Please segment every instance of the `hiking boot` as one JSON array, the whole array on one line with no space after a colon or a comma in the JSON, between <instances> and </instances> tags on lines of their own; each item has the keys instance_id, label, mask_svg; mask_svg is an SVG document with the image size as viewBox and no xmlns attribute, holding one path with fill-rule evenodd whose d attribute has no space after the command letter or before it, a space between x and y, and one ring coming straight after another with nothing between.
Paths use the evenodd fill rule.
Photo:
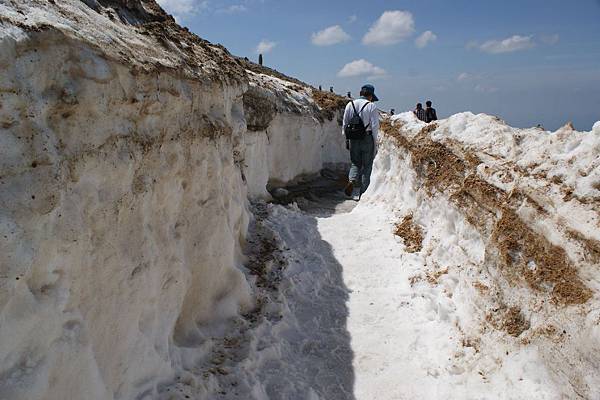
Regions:
<instances>
[{"instance_id":1,"label":"hiking boot","mask_svg":"<svg viewBox=\"0 0 600 400\"><path fill-rule=\"evenodd\" d=\"M360 187L357 187L353 189L352 194L352 200L357 201L359 201L361 197L361 191Z\"/></svg>"},{"instance_id":2,"label":"hiking boot","mask_svg":"<svg viewBox=\"0 0 600 400\"><path fill-rule=\"evenodd\" d=\"M349 181L344 190L344 192L348 197L352 196L354 185L352 181Z\"/></svg>"}]
</instances>

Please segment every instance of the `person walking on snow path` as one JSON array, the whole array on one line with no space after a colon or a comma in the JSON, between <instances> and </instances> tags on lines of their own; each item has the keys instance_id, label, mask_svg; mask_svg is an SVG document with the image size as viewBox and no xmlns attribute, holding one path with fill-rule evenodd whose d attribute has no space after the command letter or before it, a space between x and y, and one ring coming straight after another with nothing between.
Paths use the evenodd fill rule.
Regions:
<instances>
[{"instance_id":1,"label":"person walking on snow path","mask_svg":"<svg viewBox=\"0 0 600 400\"><path fill-rule=\"evenodd\" d=\"M424 109L422 108L422 104L420 103L418 103L416 104L416 108L413 112L416 117L420 120L424 122L426 121L426 113Z\"/></svg>"},{"instance_id":2,"label":"person walking on snow path","mask_svg":"<svg viewBox=\"0 0 600 400\"><path fill-rule=\"evenodd\" d=\"M349 182L344 190L347 196L351 196L357 202L369 186L372 167L377 148L377 140L379 125L379 113L374 103L379 100L375 94L375 89L373 85L367 84L361 88L360 94L360 98L350 102L346 106L343 118L343 135L345 135L350 152L351 167L349 174Z\"/></svg>"}]
</instances>

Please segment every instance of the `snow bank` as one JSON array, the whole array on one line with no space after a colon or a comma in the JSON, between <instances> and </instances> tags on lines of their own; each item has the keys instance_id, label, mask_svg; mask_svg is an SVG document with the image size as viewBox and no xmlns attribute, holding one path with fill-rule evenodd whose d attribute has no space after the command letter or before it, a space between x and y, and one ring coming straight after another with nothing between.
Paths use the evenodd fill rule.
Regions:
<instances>
[{"instance_id":1,"label":"snow bank","mask_svg":"<svg viewBox=\"0 0 600 400\"><path fill-rule=\"evenodd\" d=\"M242 136L243 116L241 98L245 86L242 82L224 87L220 82L184 80L167 73L138 74L128 66L113 61L89 43L67 41L62 33L42 34L15 27L3 30L1 53L14 55L2 68L1 150L0 233L4 238L0 254L1 276L0 305L0 399L129 399L154 390L157 380L169 378L180 363L180 350L201 341L201 324L232 315L253 305L249 287L241 270L241 246L247 228L246 192L233 156L234 138Z\"/></svg>"},{"instance_id":2,"label":"snow bank","mask_svg":"<svg viewBox=\"0 0 600 400\"><path fill-rule=\"evenodd\" d=\"M424 124L408 112L382 123L385 133L376 159L372 185L355 213L360 213L383 205L395 215L398 222L408 215L423 233L422 249L419 253L427 268L413 276L410 284L442 288L447 287L455 309L454 335L462 338L464 348L470 355L459 363L460 371L480 371L490 381L513 381L500 366L508 366L524 375L530 375L535 364L539 380L559 398L597 398L600 394L600 375L595 362L600 356L598 293L600 286L597 271L600 254L599 204L600 198L600 138L595 132L577 132L569 124L553 133L537 129L514 129L492 116L467 113L458 114L434 124ZM541 391L532 398L545 398ZM498 366L488 364L495 359Z\"/></svg>"},{"instance_id":3,"label":"snow bank","mask_svg":"<svg viewBox=\"0 0 600 400\"><path fill-rule=\"evenodd\" d=\"M242 252L249 220L247 192L264 194L264 185L272 179L284 181L306 173L314 173L336 156L325 156L319 149L332 122L315 121L301 109L291 132L283 110L274 109L275 123L263 133L275 142L255 146L247 135L243 96L250 84L244 68L221 47L205 42L177 26L153 1L26 1L0 4L0 100L0 234L4 239L0 244L0 399L146 399L154 397L161 382L170 381L204 352L205 339L222 320L254 307L251 285L247 279ZM304 146L318 154L305 162ZM282 164L288 167L280 174L275 173ZM294 101L295 93L283 95Z\"/></svg>"},{"instance_id":4,"label":"snow bank","mask_svg":"<svg viewBox=\"0 0 600 400\"><path fill-rule=\"evenodd\" d=\"M322 112L312 97L312 89L272 76L247 71L250 77L250 89L243 95L249 131L245 134L246 152L245 162L249 196L268 198L267 186L278 186L304 175L313 175L319 172L323 167L338 168L348 163L348 155L345 149L344 137L341 133L341 115L339 111L328 117Z\"/></svg>"}]
</instances>

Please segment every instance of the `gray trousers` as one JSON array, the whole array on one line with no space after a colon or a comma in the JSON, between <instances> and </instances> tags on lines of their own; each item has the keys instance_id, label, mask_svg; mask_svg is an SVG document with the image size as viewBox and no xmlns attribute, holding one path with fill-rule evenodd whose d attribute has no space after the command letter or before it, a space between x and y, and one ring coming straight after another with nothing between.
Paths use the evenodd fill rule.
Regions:
<instances>
[{"instance_id":1,"label":"gray trousers","mask_svg":"<svg viewBox=\"0 0 600 400\"><path fill-rule=\"evenodd\" d=\"M360 175L361 187L361 194L366 191L370 183L370 176L372 171L372 167L374 159L374 140L372 135L368 135L364 140L350 140L350 150L351 166L349 174L349 180L356 184L359 180Z\"/></svg>"}]
</instances>

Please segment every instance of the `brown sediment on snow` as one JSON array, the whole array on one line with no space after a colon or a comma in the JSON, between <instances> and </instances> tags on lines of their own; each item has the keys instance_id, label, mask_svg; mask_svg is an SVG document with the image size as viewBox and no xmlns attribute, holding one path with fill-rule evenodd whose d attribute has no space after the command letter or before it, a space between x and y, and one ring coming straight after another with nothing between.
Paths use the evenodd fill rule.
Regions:
<instances>
[{"instance_id":1,"label":"brown sediment on snow","mask_svg":"<svg viewBox=\"0 0 600 400\"><path fill-rule=\"evenodd\" d=\"M433 285L439 284L438 283L439 278L443 276L444 275L448 274L449 269L447 267L436 271L431 271L426 273L426 278L429 283Z\"/></svg>"},{"instance_id":2,"label":"brown sediment on snow","mask_svg":"<svg viewBox=\"0 0 600 400\"><path fill-rule=\"evenodd\" d=\"M586 287L578 276L576 268L569 260L563 248L552 244L543 236L535 232L529 227L511 210L504 210L501 217L496 223L492 239L500 253L502 264L508 275L516 279L523 278L531 288L541 292L550 290L553 299L560 304L582 304L591 298L591 290Z\"/></svg>"},{"instance_id":3,"label":"brown sediment on snow","mask_svg":"<svg viewBox=\"0 0 600 400\"><path fill-rule=\"evenodd\" d=\"M253 74L266 75L280 80L286 82L285 92L293 96L293 92L310 97L314 102L310 111L314 114L317 119L321 121L327 120L331 121L343 111L349 99L334 93L319 90L308 84L296 78L291 77L275 69L255 63L246 58L236 57L237 62L245 69L250 72L250 80ZM256 107L252 104L259 104L258 108L263 108L267 116L272 115L273 111L277 108L272 98L261 96L260 93L253 92L251 87L248 94L248 99L244 98L245 106L252 110ZM300 108L296 105L288 102L286 105L292 112L300 113L306 111ZM262 130L261 125L256 127L249 123L249 129L254 130Z\"/></svg>"},{"instance_id":4,"label":"brown sediment on snow","mask_svg":"<svg viewBox=\"0 0 600 400\"><path fill-rule=\"evenodd\" d=\"M276 103L269 97L267 92L258 88L251 87L244 93L243 98L244 110L246 118L247 128L250 131L261 131L267 129L275 117L277 110Z\"/></svg>"},{"instance_id":5,"label":"brown sediment on snow","mask_svg":"<svg viewBox=\"0 0 600 400\"><path fill-rule=\"evenodd\" d=\"M411 139L402 133L402 126L393 126L389 120L383 120L381 126L382 130L393 139L396 145L404 149L410 154L413 167L429 195L442 194L455 204L465 217L487 240L487 252L495 258L503 275L509 283L516 286L524 283L537 293L549 296L552 301L560 305L582 304L591 298L592 292L579 277L576 265L571 261L562 247L552 243L543 235L535 231L518 216L517 211L525 197L533 205L537 212L543 214L543 208L526 194L516 191L508 193L479 177L476 167L481 162L477 156L462 148L457 143L447 144L432 140L430 133L437 129L437 124L429 124ZM590 250L590 254L595 255L598 249L593 241L583 241L584 245Z\"/></svg>"},{"instance_id":6,"label":"brown sediment on snow","mask_svg":"<svg viewBox=\"0 0 600 400\"><path fill-rule=\"evenodd\" d=\"M174 76L190 79L234 83L242 83L247 81L245 70L235 58L223 46L206 41L182 27L153 0L101 0L52 2L44 0L17 1L11 0L7 3L15 12L0 15L0 22L18 27L31 36L24 51L61 45L71 44L83 50L83 43L106 59L129 67L133 73L142 74L158 72L168 72Z\"/></svg>"},{"instance_id":7,"label":"brown sediment on snow","mask_svg":"<svg viewBox=\"0 0 600 400\"><path fill-rule=\"evenodd\" d=\"M313 99L322 110L323 114L328 120L332 120L337 112L343 111L345 107L348 103L349 99L338 95L334 93L313 89L312 94Z\"/></svg>"},{"instance_id":8,"label":"brown sediment on snow","mask_svg":"<svg viewBox=\"0 0 600 400\"><path fill-rule=\"evenodd\" d=\"M574 229L570 228L566 230L568 236L582 245L586 252L585 256L590 262L600 263L600 241L589 238L585 236L580 232Z\"/></svg>"},{"instance_id":9,"label":"brown sediment on snow","mask_svg":"<svg viewBox=\"0 0 600 400\"><path fill-rule=\"evenodd\" d=\"M255 218L250 227L251 236L246 246L246 255L247 259L246 266L252 275L256 277L258 287L264 289L273 291L277 291L281 278L281 271L285 268L286 263L282 254L281 245L271 231L266 227L264 222L268 214L267 207L262 203L255 203L253 209Z\"/></svg>"},{"instance_id":10,"label":"brown sediment on snow","mask_svg":"<svg viewBox=\"0 0 600 400\"><path fill-rule=\"evenodd\" d=\"M246 69L250 85L243 98L249 131L261 131L266 129L274 119L275 114L285 113L297 116L311 116L320 123L335 122L341 127L341 118L347 99L332 93L319 91L299 81L295 82L291 79L281 78L279 73L270 74L270 71ZM252 64L248 61L242 60L243 65Z\"/></svg>"},{"instance_id":11,"label":"brown sediment on snow","mask_svg":"<svg viewBox=\"0 0 600 400\"><path fill-rule=\"evenodd\" d=\"M405 246L408 253L413 253L421 251L424 237L422 228L418 225L413 222L413 215L409 214L402 219L402 221L396 224L394 234L402 238Z\"/></svg>"},{"instance_id":12,"label":"brown sediment on snow","mask_svg":"<svg viewBox=\"0 0 600 400\"><path fill-rule=\"evenodd\" d=\"M491 313L486 316L486 320L497 329L502 330L515 337L519 337L524 332L529 329L530 325L523 315L518 307L511 307L509 308L500 309L493 313Z\"/></svg>"},{"instance_id":13,"label":"brown sediment on snow","mask_svg":"<svg viewBox=\"0 0 600 400\"><path fill-rule=\"evenodd\" d=\"M478 281L477 281L473 283L473 285L479 292L479 293L483 295L488 293L490 289L490 287Z\"/></svg>"},{"instance_id":14,"label":"brown sediment on snow","mask_svg":"<svg viewBox=\"0 0 600 400\"><path fill-rule=\"evenodd\" d=\"M297 85L301 87L310 87L310 85L296 78L287 75L275 69L262 65L253 62L245 58L237 57L238 62L246 69L258 74L262 74L272 76L280 79Z\"/></svg>"},{"instance_id":15,"label":"brown sediment on snow","mask_svg":"<svg viewBox=\"0 0 600 400\"><path fill-rule=\"evenodd\" d=\"M257 74L262 74L271 76L293 84L295 85L290 88L298 92L308 90L315 102L321 110L323 115L326 119L331 120L335 117L336 112L343 111L349 99L340 95L326 91L319 90L308 84L296 78L291 77L275 69L255 63L245 58L237 57L238 62L246 69Z\"/></svg>"}]
</instances>

